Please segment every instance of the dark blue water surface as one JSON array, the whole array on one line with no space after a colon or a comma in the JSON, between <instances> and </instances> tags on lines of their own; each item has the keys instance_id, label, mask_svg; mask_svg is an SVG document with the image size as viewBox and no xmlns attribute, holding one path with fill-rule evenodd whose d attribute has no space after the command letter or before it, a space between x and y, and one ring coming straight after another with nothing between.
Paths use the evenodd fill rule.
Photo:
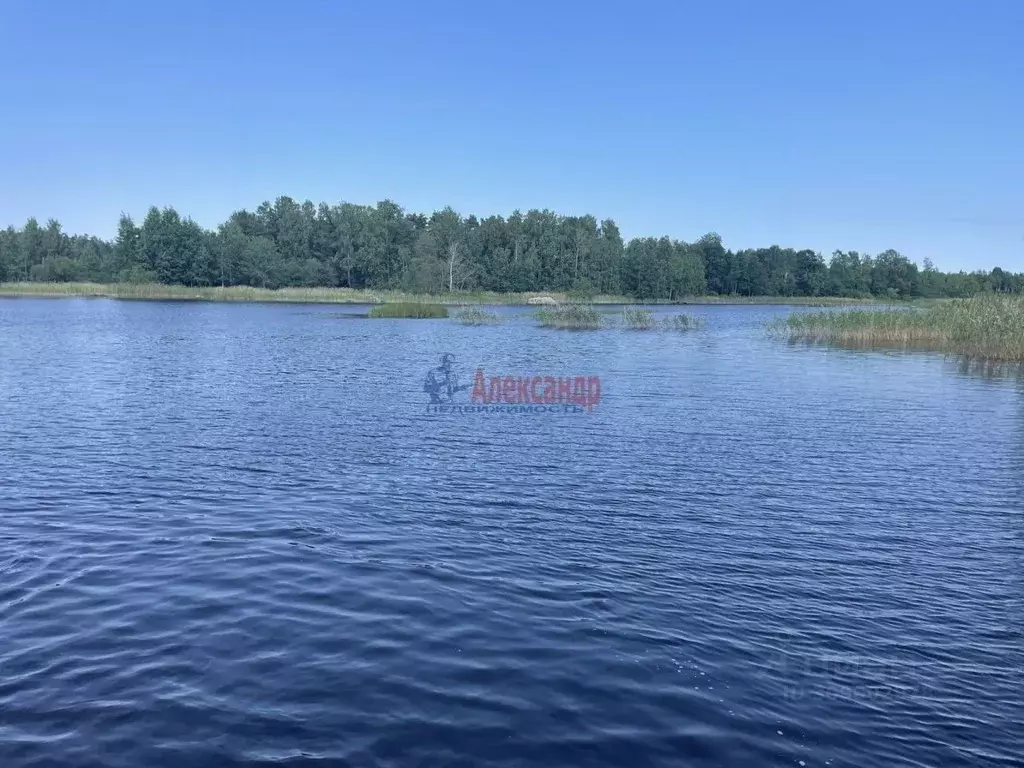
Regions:
<instances>
[{"instance_id":1,"label":"dark blue water surface","mask_svg":"<svg viewBox=\"0 0 1024 768\"><path fill-rule=\"evenodd\" d=\"M763 334L762 323L788 308L696 307L708 324L690 333L542 331L517 309L498 327L463 327L453 321L350 320L344 307L55 300L0 301L0 766L171 768L190 766L1020 766L1024 688L1024 389L1018 380L978 377L939 357L790 346ZM490 375L600 376L602 398L592 413L428 414L423 378L447 351L466 383L479 366Z\"/></svg>"}]
</instances>

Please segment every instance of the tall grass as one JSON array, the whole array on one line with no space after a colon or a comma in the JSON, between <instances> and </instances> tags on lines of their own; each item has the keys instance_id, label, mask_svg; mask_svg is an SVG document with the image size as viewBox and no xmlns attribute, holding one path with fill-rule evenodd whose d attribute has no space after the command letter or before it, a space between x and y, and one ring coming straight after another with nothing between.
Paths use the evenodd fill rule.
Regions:
<instances>
[{"instance_id":1,"label":"tall grass","mask_svg":"<svg viewBox=\"0 0 1024 768\"><path fill-rule=\"evenodd\" d=\"M530 299L540 295L548 295L560 302L567 300L566 294L557 293L505 293L485 291L446 293L411 293L406 291L316 287L312 288L294 287L274 289L245 286L205 286L199 287L150 283L113 283L109 284L74 282L63 283L20 282L16 283L0 283L0 296L97 297L124 299L312 303L376 303L416 301L457 306L486 305L510 305L527 306ZM629 299L619 296L596 296L592 302L606 304L627 303Z\"/></svg>"},{"instance_id":2,"label":"tall grass","mask_svg":"<svg viewBox=\"0 0 1024 768\"><path fill-rule=\"evenodd\" d=\"M387 299L385 293L345 288L313 288L293 287L277 289L269 289L246 286L207 286L197 287L177 285L144 283L140 284L128 283L99 284L94 283L0 283L0 295L20 296L85 297L101 297L121 299L160 300L183 300L306 303L378 303Z\"/></svg>"},{"instance_id":3,"label":"tall grass","mask_svg":"<svg viewBox=\"0 0 1024 768\"><path fill-rule=\"evenodd\" d=\"M370 308L369 317L374 318L404 318L421 319L448 318L448 309L441 305L422 302L395 302L393 303L380 304Z\"/></svg>"},{"instance_id":4,"label":"tall grass","mask_svg":"<svg viewBox=\"0 0 1024 768\"><path fill-rule=\"evenodd\" d=\"M623 311L622 316L625 328L632 330L645 330L660 329L672 331L684 331L699 328L702 324L701 319L685 314L676 314L664 317L660 319L656 318L649 309L630 307Z\"/></svg>"},{"instance_id":5,"label":"tall grass","mask_svg":"<svg viewBox=\"0 0 1024 768\"><path fill-rule=\"evenodd\" d=\"M699 318L685 314L676 314L664 318L662 322L663 326L666 330L685 331L699 328L703 325L703 321Z\"/></svg>"},{"instance_id":6,"label":"tall grass","mask_svg":"<svg viewBox=\"0 0 1024 768\"><path fill-rule=\"evenodd\" d=\"M954 299L920 309L854 310L793 314L771 327L788 335L790 339L858 347L879 347L935 350L967 359L1003 363L1024 363L1024 297L993 294L983 294L970 299Z\"/></svg>"},{"instance_id":7,"label":"tall grass","mask_svg":"<svg viewBox=\"0 0 1024 768\"><path fill-rule=\"evenodd\" d=\"M570 330L593 330L600 329L603 324L602 314L592 306L585 304L567 304L556 306L547 306L537 310L534 314L542 327Z\"/></svg>"},{"instance_id":8,"label":"tall grass","mask_svg":"<svg viewBox=\"0 0 1024 768\"><path fill-rule=\"evenodd\" d=\"M199 287L146 283L62 283L21 282L17 283L0 283L0 296L104 297L126 299L234 301L305 303L376 303L417 300L440 304L461 306L482 305L528 305L531 298L548 295L560 304L571 302L571 297L564 293L552 292L505 293L485 291L427 294L418 294L402 291L320 287L312 288L294 287L274 289L243 286L205 286ZM644 302L652 304L779 304L825 306L881 303L880 300L827 297L715 296L685 296L672 299L651 299ZM631 301L627 296L596 295L586 303L628 305Z\"/></svg>"},{"instance_id":9,"label":"tall grass","mask_svg":"<svg viewBox=\"0 0 1024 768\"><path fill-rule=\"evenodd\" d=\"M656 327L657 323L651 311L643 308L633 307L627 307L622 314L624 324L628 329L635 330L649 330Z\"/></svg>"},{"instance_id":10,"label":"tall grass","mask_svg":"<svg viewBox=\"0 0 1024 768\"><path fill-rule=\"evenodd\" d=\"M483 325L500 323L501 319L496 313L490 312L480 307L470 307L461 310L456 314L455 318L461 323L465 325Z\"/></svg>"}]
</instances>

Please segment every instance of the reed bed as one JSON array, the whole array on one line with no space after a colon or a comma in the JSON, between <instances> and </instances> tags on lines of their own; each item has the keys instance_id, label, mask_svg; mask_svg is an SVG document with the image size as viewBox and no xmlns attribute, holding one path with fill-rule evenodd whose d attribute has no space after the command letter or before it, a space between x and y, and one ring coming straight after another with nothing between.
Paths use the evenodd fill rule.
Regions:
<instances>
[{"instance_id":1,"label":"reed bed","mask_svg":"<svg viewBox=\"0 0 1024 768\"><path fill-rule=\"evenodd\" d=\"M681 331L691 330L699 328L703 325L703 321L699 318L685 314L677 314L666 317L662 320L662 325L666 330Z\"/></svg>"},{"instance_id":2,"label":"reed bed","mask_svg":"<svg viewBox=\"0 0 1024 768\"><path fill-rule=\"evenodd\" d=\"M632 330L650 330L657 327L657 322L651 311L643 308L633 307L628 307L623 310L622 316L625 327Z\"/></svg>"},{"instance_id":3,"label":"reed bed","mask_svg":"<svg viewBox=\"0 0 1024 768\"><path fill-rule=\"evenodd\" d=\"M495 313L486 310L481 307L474 306L460 310L455 316L456 320L465 325L486 325L497 324L501 322L500 316Z\"/></svg>"},{"instance_id":4,"label":"reed bed","mask_svg":"<svg viewBox=\"0 0 1024 768\"><path fill-rule=\"evenodd\" d=\"M395 302L391 303L379 304L371 308L369 312L369 318L396 318L425 319L448 318L448 310L444 305L421 302Z\"/></svg>"},{"instance_id":5,"label":"reed bed","mask_svg":"<svg viewBox=\"0 0 1024 768\"><path fill-rule=\"evenodd\" d=\"M567 304L555 306L547 306L537 310L534 314L542 327L567 330L596 330L602 328L605 324L602 313L592 306L585 304Z\"/></svg>"},{"instance_id":6,"label":"reed bed","mask_svg":"<svg viewBox=\"0 0 1024 768\"><path fill-rule=\"evenodd\" d=\"M684 331L700 328L703 324L702 320L691 315L683 314L676 314L658 318L649 310L643 308L629 307L622 311L622 318L624 327L630 330L651 330Z\"/></svg>"},{"instance_id":7,"label":"reed bed","mask_svg":"<svg viewBox=\"0 0 1024 768\"><path fill-rule=\"evenodd\" d=\"M888 298L866 297L812 296L747 296L724 294L716 295L683 296L672 300L645 300L647 304L656 304L703 305L780 305L822 307L893 304L893 300ZM900 301L896 303L911 303L908 301Z\"/></svg>"},{"instance_id":8,"label":"reed bed","mask_svg":"<svg viewBox=\"0 0 1024 768\"><path fill-rule=\"evenodd\" d=\"M0 296L99 297L126 299L230 301L301 303L377 303L419 300L432 303L457 306L490 305L529 305L531 299L547 295L561 305L573 300L567 293L551 292L506 293L487 291L421 294L395 290L377 290L329 287L290 287L274 289L245 286L189 286L152 283L94 283L16 282L0 284ZM671 299L645 299L645 303L662 305L713 304L760 304L830 306L883 303L881 300L832 297L710 296L684 296ZM611 295L597 295L585 300L591 305L628 305L631 300L627 297Z\"/></svg>"},{"instance_id":9,"label":"reed bed","mask_svg":"<svg viewBox=\"0 0 1024 768\"><path fill-rule=\"evenodd\" d=\"M18 282L14 283L0 283L0 296L91 297L149 300L183 300L300 303L357 303L368 304L417 301L454 306L493 305L529 305L529 300L541 295L551 296L559 303L567 301L567 295L559 293L504 293L484 291L429 294L421 294L395 290L377 290L329 287L290 287L274 289L245 286L190 286L147 283ZM629 302L624 296L595 296L591 302L602 304L620 304Z\"/></svg>"},{"instance_id":10,"label":"reed bed","mask_svg":"<svg viewBox=\"0 0 1024 768\"><path fill-rule=\"evenodd\" d=\"M157 300L229 301L250 302L315 303L379 303L387 299L382 293L346 288L311 288L295 287L272 289L243 286L192 286L144 283L140 284L128 283L99 284L95 283L0 283L0 295L17 296L74 297L100 297L122 299Z\"/></svg>"},{"instance_id":11,"label":"reed bed","mask_svg":"<svg viewBox=\"0 0 1024 768\"><path fill-rule=\"evenodd\" d=\"M591 330L622 327L628 330L646 331L655 330L682 331L701 327L704 323L698 318L684 314L677 314L659 319L651 310L640 307L627 307L620 312L615 310L601 309L591 305L578 303L538 309L534 314L542 327L575 330Z\"/></svg>"},{"instance_id":12,"label":"reed bed","mask_svg":"<svg viewBox=\"0 0 1024 768\"><path fill-rule=\"evenodd\" d=\"M921 309L852 310L793 314L772 326L793 340L836 344L841 346L919 349L938 351L970 360L1018 364L1024 363L1024 296L1014 295L984 294L968 299L954 299Z\"/></svg>"}]
</instances>

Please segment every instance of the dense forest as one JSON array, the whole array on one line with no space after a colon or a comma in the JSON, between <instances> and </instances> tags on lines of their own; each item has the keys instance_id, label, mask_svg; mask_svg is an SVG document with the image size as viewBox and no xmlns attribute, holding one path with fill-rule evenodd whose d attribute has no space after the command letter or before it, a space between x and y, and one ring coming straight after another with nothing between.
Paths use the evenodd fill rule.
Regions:
<instances>
[{"instance_id":1,"label":"dense forest","mask_svg":"<svg viewBox=\"0 0 1024 768\"><path fill-rule=\"evenodd\" d=\"M0 230L0 281L155 282L184 285L321 286L403 290L419 293L474 290L508 292L561 291L580 296L607 294L670 300L689 295L708 294L917 298L972 295L981 291L1024 292L1024 273L1009 273L997 267L990 272L940 273L927 258L921 267L892 249L874 256L836 250L827 261L820 252L775 246L735 251L726 248L717 234L710 233L691 243L653 236L624 241L614 221L585 216L563 216L544 209L483 218L463 217L448 207L429 216L407 212L389 200L375 206L314 204L281 197L252 211L239 210L212 232L171 208L151 208L140 225L123 214L115 241L64 233L59 222L51 219L43 226L31 218L23 228Z\"/></svg>"}]
</instances>

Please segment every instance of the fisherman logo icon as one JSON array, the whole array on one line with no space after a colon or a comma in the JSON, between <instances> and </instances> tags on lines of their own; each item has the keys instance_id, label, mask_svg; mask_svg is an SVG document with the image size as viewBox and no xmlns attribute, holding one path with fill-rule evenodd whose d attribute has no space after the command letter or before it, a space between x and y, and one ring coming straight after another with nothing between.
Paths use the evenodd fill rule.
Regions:
<instances>
[{"instance_id":1,"label":"fisherman logo icon","mask_svg":"<svg viewBox=\"0 0 1024 768\"><path fill-rule=\"evenodd\" d=\"M423 389L429 396L431 404L449 404L453 402L454 396L457 392L464 391L470 388L469 384L459 385L454 367L455 358L451 353L446 353L442 356L440 365L429 370L424 382Z\"/></svg>"}]
</instances>

